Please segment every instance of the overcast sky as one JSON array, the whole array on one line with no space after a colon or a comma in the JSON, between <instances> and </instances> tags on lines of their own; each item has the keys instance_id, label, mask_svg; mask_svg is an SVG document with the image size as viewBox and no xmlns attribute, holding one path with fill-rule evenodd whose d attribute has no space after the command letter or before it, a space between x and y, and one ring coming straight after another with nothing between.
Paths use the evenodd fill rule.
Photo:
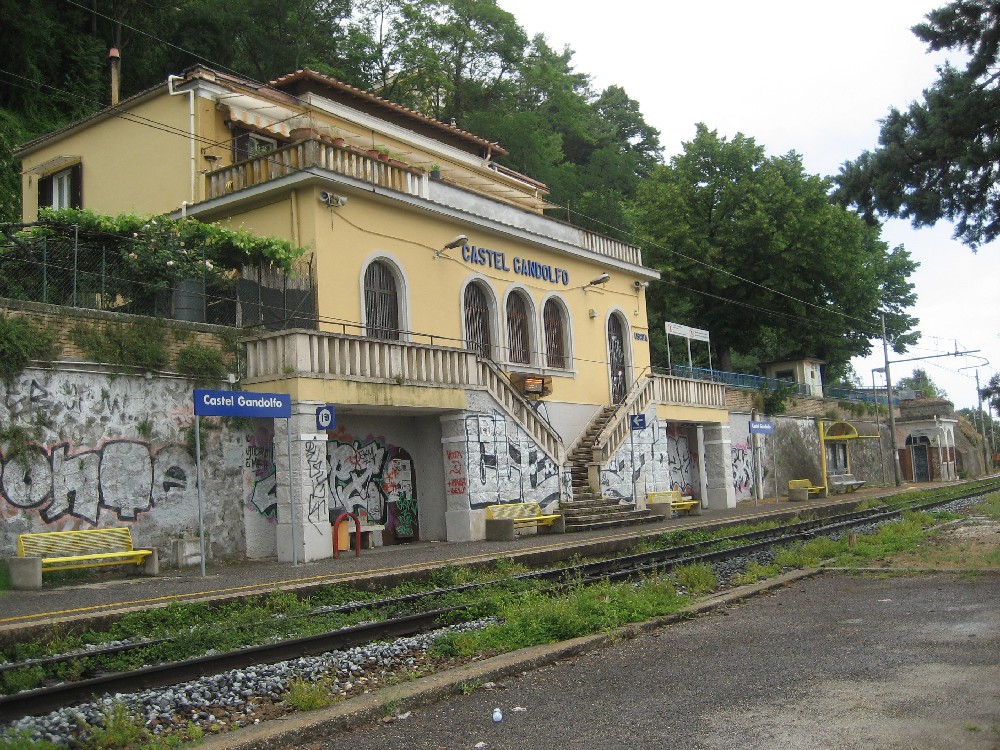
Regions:
<instances>
[{"instance_id":1,"label":"overcast sky","mask_svg":"<svg viewBox=\"0 0 1000 750\"><path fill-rule=\"evenodd\" d=\"M909 29L945 0L842 0L833 4L799 0L718 0L702 2L618 0L612 3L589 0L497 0L532 35L542 32L554 48L571 47L577 70L592 75L596 90L616 83L638 102L647 122L659 129L667 160L693 138L697 121L729 138L739 132L752 137L771 154L799 152L809 173L835 175L841 164L876 145L880 120L893 105L903 109L933 82L942 54L929 54ZM912 313L920 319L921 341L905 355L890 354L890 360L977 349L991 362L978 370L983 383L1000 368L1000 247L989 245L975 253L951 238L951 226L914 230L905 222L892 221L882 235L893 246L903 243L921 266L912 278L919 299ZM911 374L914 366L923 367L959 408L976 405L974 370L957 369L982 363L972 356L892 364L892 380ZM871 385L872 369L883 365L879 341L874 356L853 362L862 381Z\"/></svg>"}]
</instances>

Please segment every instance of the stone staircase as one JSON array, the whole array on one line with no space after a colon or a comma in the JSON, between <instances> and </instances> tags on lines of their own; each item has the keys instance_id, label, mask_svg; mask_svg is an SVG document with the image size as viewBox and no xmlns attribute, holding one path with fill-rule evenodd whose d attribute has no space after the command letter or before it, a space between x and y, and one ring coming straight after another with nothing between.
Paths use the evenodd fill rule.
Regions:
<instances>
[{"instance_id":1,"label":"stone staircase","mask_svg":"<svg viewBox=\"0 0 1000 750\"><path fill-rule=\"evenodd\" d=\"M623 504L615 500L595 495L588 476L588 464L593 461L593 447L598 437L615 413L617 406L611 405L603 408L594 418L588 426L582 439L567 457L571 470L573 499L560 502L559 511L566 517L566 532L610 528L659 521L659 516L652 516L648 510L636 510L634 504Z\"/></svg>"}]
</instances>

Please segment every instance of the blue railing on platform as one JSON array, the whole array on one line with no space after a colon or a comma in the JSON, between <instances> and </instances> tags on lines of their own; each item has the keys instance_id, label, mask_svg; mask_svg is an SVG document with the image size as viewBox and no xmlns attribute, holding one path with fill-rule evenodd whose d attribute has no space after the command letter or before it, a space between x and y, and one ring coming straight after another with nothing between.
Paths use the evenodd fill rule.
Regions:
<instances>
[{"instance_id":1,"label":"blue railing on platform","mask_svg":"<svg viewBox=\"0 0 1000 750\"><path fill-rule=\"evenodd\" d=\"M780 387L791 388L791 395L800 396L817 396L811 386L786 380L755 375L675 365L668 369L654 368L656 373L692 379L707 380L723 384L730 387L748 390L775 390ZM822 397L830 399L884 404L886 400L885 394L851 389L824 387ZM899 398L893 397L893 404L898 406Z\"/></svg>"}]
</instances>

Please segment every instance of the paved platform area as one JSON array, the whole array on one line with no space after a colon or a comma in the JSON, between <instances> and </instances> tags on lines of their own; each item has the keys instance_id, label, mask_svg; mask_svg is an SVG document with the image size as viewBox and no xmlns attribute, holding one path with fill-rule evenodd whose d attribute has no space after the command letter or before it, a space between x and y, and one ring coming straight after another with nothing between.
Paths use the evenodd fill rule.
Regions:
<instances>
[{"instance_id":1,"label":"paved platform area","mask_svg":"<svg viewBox=\"0 0 1000 750\"><path fill-rule=\"evenodd\" d=\"M747 502L728 510L705 510L701 516L684 516L653 523L607 530L557 535L525 535L512 542L421 542L364 550L359 558L352 552L342 552L340 558L304 563L297 566L272 560L214 563L207 566L205 578L201 576L199 567L183 569L162 568L160 577L131 576L124 568L115 568L85 581L53 585L44 581L41 592L9 591L0 593L0 637L12 637L12 632L43 624L88 619L130 610L164 606L170 603L238 598L278 590L298 590L336 583L366 583L385 585L436 567L489 561L498 557L525 558L533 561L565 559L572 556L608 553L628 547L641 537L696 526L714 525L753 517L789 514L822 507L852 504L868 497L895 494L897 488L867 488L858 492L805 502ZM922 490L935 485L920 484Z\"/></svg>"},{"instance_id":2,"label":"paved platform area","mask_svg":"<svg viewBox=\"0 0 1000 750\"><path fill-rule=\"evenodd\" d=\"M575 750L583 748L726 750L758 748L865 750L993 750L1000 741L1000 576L988 573L977 577L946 575L877 579L830 574L795 582L747 602L735 602L721 609L545 666L496 679L492 690L477 681L470 696L453 693L439 702L410 709L405 719L371 725L304 744L271 742L268 747L307 750L409 748L416 750L457 750L466 748ZM240 746L238 733L210 740L209 748ZM492 722L494 708L501 708L502 722Z\"/></svg>"}]
</instances>

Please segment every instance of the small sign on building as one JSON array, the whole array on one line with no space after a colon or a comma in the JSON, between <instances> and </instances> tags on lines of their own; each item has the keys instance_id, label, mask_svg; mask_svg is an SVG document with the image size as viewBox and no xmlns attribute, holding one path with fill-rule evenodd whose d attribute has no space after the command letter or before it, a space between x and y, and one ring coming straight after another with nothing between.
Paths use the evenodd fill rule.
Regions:
<instances>
[{"instance_id":1,"label":"small sign on building","mask_svg":"<svg viewBox=\"0 0 1000 750\"><path fill-rule=\"evenodd\" d=\"M775 427L774 423L763 421L749 421L749 432L752 434L758 434L769 435L774 433Z\"/></svg>"}]
</instances>

